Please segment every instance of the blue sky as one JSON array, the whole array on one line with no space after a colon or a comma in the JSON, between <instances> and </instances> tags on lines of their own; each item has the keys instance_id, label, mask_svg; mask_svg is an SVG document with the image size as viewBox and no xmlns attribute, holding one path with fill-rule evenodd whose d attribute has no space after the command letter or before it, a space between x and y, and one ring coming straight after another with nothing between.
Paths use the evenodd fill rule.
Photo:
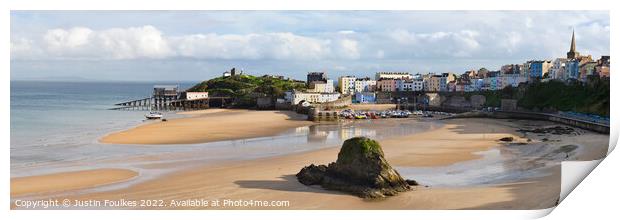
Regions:
<instances>
[{"instance_id":1,"label":"blue sky","mask_svg":"<svg viewBox=\"0 0 620 220\"><path fill-rule=\"evenodd\" d=\"M461 72L482 67L497 69L503 64L518 63L533 59L551 59L564 56L569 47L571 31L575 28L578 51L598 57L609 54L609 13L605 11L12 11L11 16L11 79L81 78L94 80L167 81L196 81L211 78L232 67L241 68L252 74L281 74L302 80L308 71L327 71L332 78L342 75L373 75L375 71L441 72Z\"/></svg>"}]
</instances>

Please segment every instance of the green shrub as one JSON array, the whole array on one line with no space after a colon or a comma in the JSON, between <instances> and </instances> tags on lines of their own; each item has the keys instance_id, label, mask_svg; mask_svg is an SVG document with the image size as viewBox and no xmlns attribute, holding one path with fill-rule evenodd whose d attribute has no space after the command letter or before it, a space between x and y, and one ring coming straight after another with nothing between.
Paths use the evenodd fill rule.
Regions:
<instances>
[{"instance_id":1,"label":"green shrub","mask_svg":"<svg viewBox=\"0 0 620 220\"><path fill-rule=\"evenodd\" d=\"M384 154L381 147L377 141L364 137L357 137L346 140L344 143L338 155L337 163L342 163L346 164L351 162L355 158L364 157L368 157L374 154L377 154L383 156Z\"/></svg>"}]
</instances>

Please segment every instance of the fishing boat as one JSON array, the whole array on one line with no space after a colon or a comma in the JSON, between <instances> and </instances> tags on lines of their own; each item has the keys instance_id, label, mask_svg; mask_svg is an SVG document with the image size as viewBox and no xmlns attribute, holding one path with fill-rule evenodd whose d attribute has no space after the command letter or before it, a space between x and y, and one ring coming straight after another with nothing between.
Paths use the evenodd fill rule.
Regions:
<instances>
[{"instance_id":1,"label":"fishing boat","mask_svg":"<svg viewBox=\"0 0 620 220\"><path fill-rule=\"evenodd\" d=\"M367 119L367 116L364 114L356 114L355 117L355 119Z\"/></svg>"},{"instance_id":2,"label":"fishing boat","mask_svg":"<svg viewBox=\"0 0 620 220\"><path fill-rule=\"evenodd\" d=\"M148 119L161 119L163 117L162 113L156 112L150 112L144 116Z\"/></svg>"}]
</instances>

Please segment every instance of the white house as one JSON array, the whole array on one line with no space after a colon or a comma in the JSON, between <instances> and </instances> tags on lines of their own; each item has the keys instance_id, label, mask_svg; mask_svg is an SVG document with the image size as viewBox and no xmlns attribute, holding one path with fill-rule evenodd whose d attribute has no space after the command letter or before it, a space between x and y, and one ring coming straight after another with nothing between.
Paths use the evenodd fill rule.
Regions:
<instances>
[{"instance_id":1,"label":"white house","mask_svg":"<svg viewBox=\"0 0 620 220\"><path fill-rule=\"evenodd\" d=\"M397 80L396 84L397 88L397 91L422 91L424 87L424 81L420 79L412 80L404 80L400 79L402 80Z\"/></svg>"},{"instance_id":2,"label":"white house","mask_svg":"<svg viewBox=\"0 0 620 220\"><path fill-rule=\"evenodd\" d=\"M314 81L310 83L310 89L308 89L308 92L323 93L334 93L335 90L333 84L333 80L326 80L326 82L320 81Z\"/></svg>"},{"instance_id":3,"label":"white house","mask_svg":"<svg viewBox=\"0 0 620 220\"><path fill-rule=\"evenodd\" d=\"M334 101L340 98L340 93L322 93L308 92L304 92L293 90L294 91L289 91L285 93L285 99L286 101L292 103L290 104L296 105L303 101L305 101L309 103L322 103Z\"/></svg>"},{"instance_id":4,"label":"white house","mask_svg":"<svg viewBox=\"0 0 620 220\"><path fill-rule=\"evenodd\" d=\"M357 78L354 82L354 92L358 93L361 92L371 92L375 91L377 82L374 80L369 79L371 78Z\"/></svg>"},{"instance_id":5,"label":"white house","mask_svg":"<svg viewBox=\"0 0 620 220\"><path fill-rule=\"evenodd\" d=\"M556 58L552 63L552 65L550 69L549 70L549 74L551 79L564 79L565 72L567 59L565 58Z\"/></svg>"},{"instance_id":6,"label":"white house","mask_svg":"<svg viewBox=\"0 0 620 220\"><path fill-rule=\"evenodd\" d=\"M376 76L376 80L385 79L408 79L412 78L411 74L410 74L407 72L377 72L375 78Z\"/></svg>"},{"instance_id":7,"label":"white house","mask_svg":"<svg viewBox=\"0 0 620 220\"><path fill-rule=\"evenodd\" d=\"M203 99L208 98L208 92L186 92L185 95L186 100L192 100Z\"/></svg>"}]
</instances>

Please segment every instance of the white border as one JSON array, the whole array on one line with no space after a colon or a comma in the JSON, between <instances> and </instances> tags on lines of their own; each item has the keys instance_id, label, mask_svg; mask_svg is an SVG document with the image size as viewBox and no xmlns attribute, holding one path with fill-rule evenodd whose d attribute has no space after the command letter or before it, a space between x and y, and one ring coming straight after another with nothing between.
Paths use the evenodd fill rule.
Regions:
<instances>
[{"instance_id":1,"label":"white border","mask_svg":"<svg viewBox=\"0 0 620 220\"><path fill-rule=\"evenodd\" d=\"M130 1L118 0L96 1L62 0L56 0L52 2L43 0L21 0L9 2L9 7L13 10L611 10L612 1L598 0L590 0L586 2L577 0L550 1L530 0L506 0L502 1L478 0L461 1L457 0L413 1L389 0L383 0L379 2L375 0L342 0L338 1L330 0L299 1L279 0L264 0L260 1L244 0L211 0L207 2L195 0L177 0L173 2L162 0L136 0Z\"/></svg>"},{"instance_id":2,"label":"white border","mask_svg":"<svg viewBox=\"0 0 620 220\"><path fill-rule=\"evenodd\" d=\"M10 171L9 150L10 127L9 118L10 114L9 95L10 89L9 26L10 10L392 10L610 10L611 20L611 39L618 39L617 31L618 26L617 5L613 1L593 0L586 1L572 0L554 1L526 0L502 1L484 0L451 1L441 0L426 1L364 0L318 0L308 1L262 0L258 1L224 0L197 1L181 0L166 1L158 0L110 0L104 1L56 0L52 1L40 0L27 0L11 1L0 1L2 10L0 27L4 29L1 35L0 48L2 59L2 98L2 140L4 144L1 150L4 170L3 174L4 180L1 185L0 189L5 197L0 204L7 210L3 214L16 219L46 219L50 218L77 219L107 219L119 217L137 219L174 219L183 218L202 219L206 217L221 218L237 217L250 219L259 218L293 219L342 218L382 219L387 218L438 219L480 219L533 218L542 216L552 210L524 211L9 211L9 175ZM603 161L599 167L592 172L595 177L588 178L570 195L549 218L556 219L580 216L587 217L600 216L614 216L613 204L618 193L616 180L618 163L616 159L612 161ZM619 85L620 78L612 76L612 94L611 111L613 116L618 115L618 108L613 94L618 93L614 86ZM610 152L617 142L618 120L612 117L612 133L610 143ZM611 40L611 55L616 58L617 44ZM578 190L584 190L585 195ZM606 210L599 207L608 207Z\"/></svg>"}]
</instances>

